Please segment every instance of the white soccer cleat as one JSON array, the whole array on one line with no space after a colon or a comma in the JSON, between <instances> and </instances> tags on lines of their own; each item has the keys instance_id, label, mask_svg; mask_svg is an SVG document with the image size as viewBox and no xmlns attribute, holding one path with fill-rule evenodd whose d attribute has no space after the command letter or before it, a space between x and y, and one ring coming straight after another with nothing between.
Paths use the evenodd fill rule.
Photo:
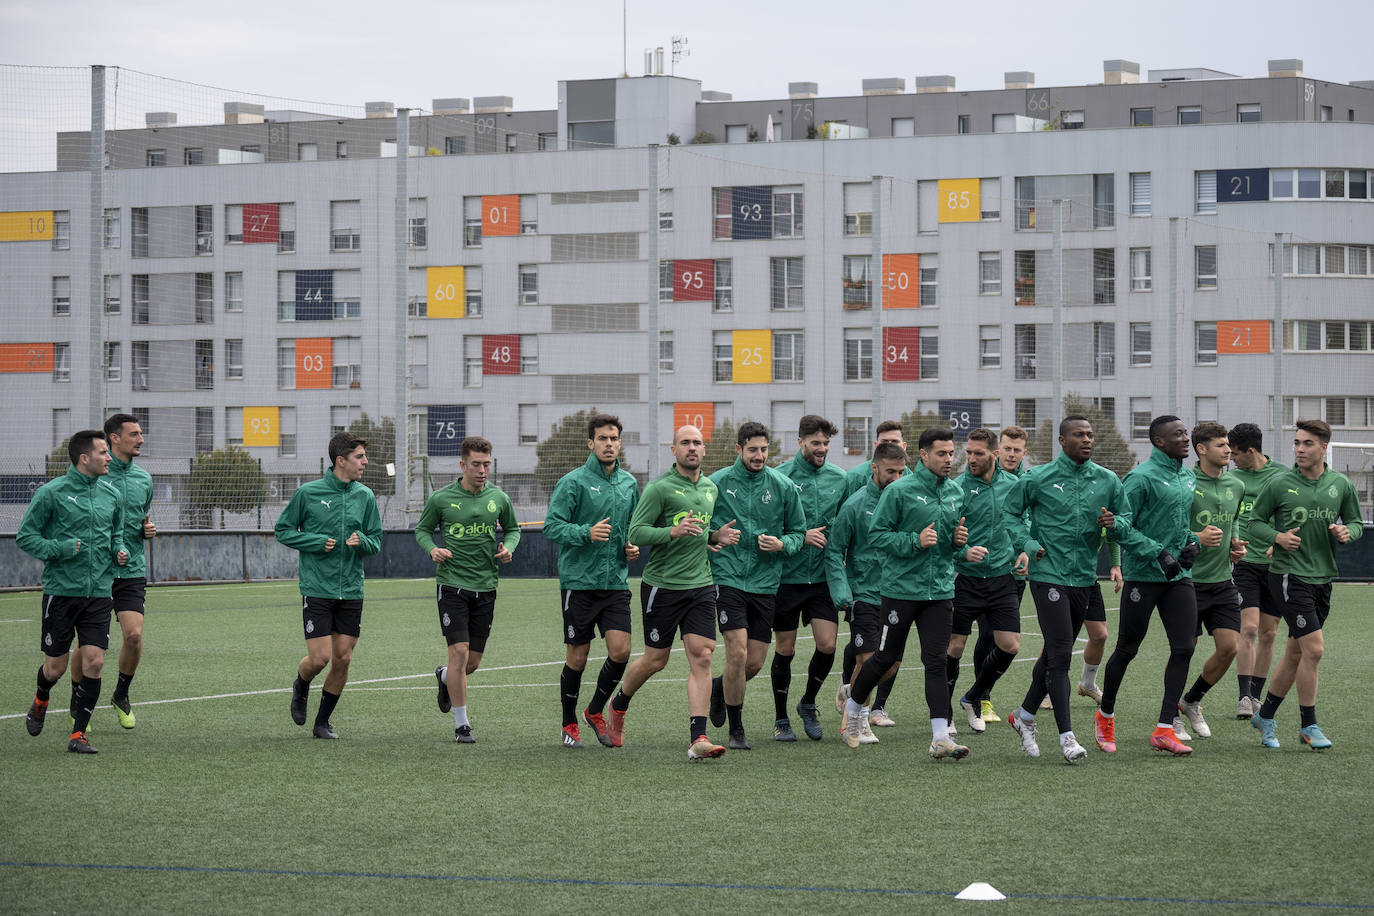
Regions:
<instances>
[{"instance_id":1,"label":"white soccer cleat","mask_svg":"<svg viewBox=\"0 0 1374 916\"><path fill-rule=\"evenodd\" d=\"M896 723L886 712L882 707L872 708L869 718L870 724L875 727L894 727Z\"/></svg>"},{"instance_id":2,"label":"white soccer cleat","mask_svg":"<svg viewBox=\"0 0 1374 916\"><path fill-rule=\"evenodd\" d=\"M873 733L869 719L869 709L865 707L860 718L860 744L874 744L879 743L878 737Z\"/></svg>"},{"instance_id":3,"label":"white soccer cleat","mask_svg":"<svg viewBox=\"0 0 1374 916\"><path fill-rule=\"evenodd\" d=\"M1071 734L1064 736L1061 740L1061 749L1064 757L1067 763L1072 764L1087 757L1087 751L1077 742L1076 737Z\"/></svg>"},{"instance_id":4,"label":"white soccer cleat","mask_svg":"<svg viewBox=\"0 0 1374 916\"><path fill-rule=\"evenodd\" d=\"M980 706L963 698L959 700L960 707L964 710L970 727L974 733L983 733L986 728L985 720L982 718Z\"/></svg>"},{"instance_id":5,"label":"white soccer cleat","mask_svg":"<svg viewBox=\"0 0 1374 916\"><path fill-rule=\"evenodd\" d=\"M1041 755L1036 738L1037 728L1034 720L1024 722L1014 710L1008 717L1008 722L1017 733L1023 750L1029 757L1037 758Z\"/></svg>"},{"instance_id":6,"label":"white soccer cleat","mask_svg":"<svg viewBox=\"0 0 1374 916\"><path fill-rule=\"evenodd\" d=\"M1211 731L1202 714L1201 703L1189 703L1185 701L1180 703L1179 710L1187 720L1197 737L1205 739L1211 737Z\"/></svg>"},{"instance_id":7,"label":"white soccer cleat","mask_svg":"<svg viewBox=\"0 0 1374 916\"><path fill-rule=\"evenodd\" d=\"M1172 725L1177 740L1182 741L1191 741L1192 737L1187 731L1183 720L1181 716L1175 716Z\"/></svg>"}]
</instances>

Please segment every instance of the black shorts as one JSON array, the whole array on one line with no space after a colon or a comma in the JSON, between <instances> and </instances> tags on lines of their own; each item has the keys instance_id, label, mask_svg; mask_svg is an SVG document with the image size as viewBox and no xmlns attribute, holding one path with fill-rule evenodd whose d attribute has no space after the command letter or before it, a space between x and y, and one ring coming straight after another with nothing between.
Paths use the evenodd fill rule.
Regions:
<instances>
[{"instance_id":1,"label":"black shorts","mask_svg":"<svg viewBox=\"0 0 1374 916\"><path fill-rule=\"evenodd\" d=\"M42 600L41 652L50 657L60 657L68 654L74 636L81 646L97 646L104 650L109 648L109 626L113 608L112 597L88 597L60 596L44 594Z\"/></svg>"},{"instance_id":2,"label":"black shorts","mask_svg":"<svg viewBox=\"0 0 1374 916\"><path fill-rule=\"evenodd\" d=\"M1204 625L1208 634L1212 634L1218 629L1240 630L1240 613L1242 597L1233 581L1228 580L1218 583L1194 583L1197 601L1198 617L1197 635L1202 636Z\"/></svg>"},{"instance_id":3,"label":"black shorts","mask_svg":"<svg viewBox=\"0 0 1374 916\"><path fill-rule=\"evenodd\" d=\"M360 634L360 626L363 603L362 599L332 599L309 596L302 596L302 614L304 634L307 640L329 636L334 633L358 638Z\"/></svg>"},{"instance_id":4,"label":"black shorts","mask_svg":"<svg viewBox=\"0 0 1374 916\"><path fill-rule=\"evenodd\" d=\"M642 620L646 646L659 649L671 647L675 634L680 630L683 636L691 634L714 640L716 636L715 621L715 586L707 586L685 589L672 589L654 586L641 582Z\"/></svg>"},{"instance_id":5,"label":"black shorts","mask_svg":"<svg viewBox=\"0 0 1374 916\"><path fill-rule=\"evenodd\" d=\"M747 629L747 639L765 643L771 643L775 610L775 596L771 594L752 593L730 586L720 585L715 587L716 614L720 630Z\"/></svg>"},{"instance_id":6,"label":"black shorts","mask_svg":"<svg viewBox=\"0 0 1374 916\"><path fill-rule=\"evenodd\" d=\"M1105 603L1102 595L1100 583L1095 583L1091 586L1086 587L1087 599L1087 607L1084 619L1086 621L1107 622Z\"/></svg>"},{"instance_id":7,"label":"black shorts","mask_svg":"<svg viewBox=\"0 0 1374 916\"><path fill-rule=\"evenodd\" d=\"M1009 574L985 578L976 577L958 574L955 581L954 611L952 633L967 636L971 634L974 621L981 619L981 625L990 627L994 631L1019 633L1020 605L1013 577Z\"/></svg>"},{"instance_id":8,"label":"black shorts","mask_svg":"<svg viewBox=\"0 0 1374 916\"><path fill-rule=\"evenodd\" d=\"M492 628L496 590L481 592L443 584L436 584L436 600L442 632L449 646L467 642L472 652L483 653Z\"/></svg>"},{"instance_id":9,"label":"black shorts","mask_svg":"<svg viewBox=\"0 0 1374 916\"><path fill-rule=\"evenodd\" d=\"M882 626L881 610L879 606L861 601L854 601L849 612L851 641L857 653L870 653L876 651Z\"/></svg>"},{"instance_id":10,"label":"black shorts","mask_svg":"<svg viewBox=\"0 0 1374 916\"><path fill-rule=\"evenodd\" d=\"M141 615L145 614L146 588L146 578L141 577L114 579L112 593L114 613L134 612Z\"/></svg>"},{"instance_id":11,"label":"black shorts","mask_svg":"<svg viewBox=\"0 0 1374 916\"><path fill-rule=\"evenodd\" d=\"M1018 605L1023 601L1027 586L1028 580L1024 578L1015 578Z\"/></svg>"},{"instance_id":12,"label":"black shorts","mask_svg":"<svg viewBox=\"0 0 1374 916\"><path fill-rule=\"evenodd\" d=\"M630 607L630 592L626 590L574 590L566 589L561 592L565 644L577 646L590 644L598 626L603 639L608 630L631 632Z\"/></svg>"},{"instance_id":13,"label":"black shorts","mask_svg":"<svg viewBox=\"0 0 1374 916\"><path fill-rule=\"evenodd\" d=\"M1325 621L1329 615L1332 590L1330 583L1318 585L1306 583L1294 575L1269 572L1269 588L1279 601L1283 618L1288 624L1290 638L1299 638L1323 629Z\"/></svg>"},{"instance_id":14,"label":"black shorts","mask_svg":"<svg viewBox=\"0 0 1374 916\"><path fill-rule=\"evenodd\" d=\"M1242 561L1233 566L1233 581L1241 595L1242 608L1258 607L1262 612L1273 617L1282 617L1282 609L1270 588L1269 579L1269 566Z\"/></svg>"},{"instance_id":15,"label":"black shorts","mask_svg":"<svg viewBox=\"0 0 1374 916\"><path fill-rule=\"evenodd\" d=\"M799 624L809 626L814 619L826 620L838 624L839 616L831 598L828 587L825 583L808 584L782 584L778 591L773 626L774 632L793 632L799 629Z\"/></svg>"}]
</instances>

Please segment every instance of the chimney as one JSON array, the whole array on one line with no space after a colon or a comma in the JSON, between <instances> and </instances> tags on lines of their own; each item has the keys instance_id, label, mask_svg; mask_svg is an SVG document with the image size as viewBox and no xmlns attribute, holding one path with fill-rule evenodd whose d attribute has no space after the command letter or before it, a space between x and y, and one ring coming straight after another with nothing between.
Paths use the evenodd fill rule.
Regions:
<instances>
[{"instance_id":1,"label":"chimney","mask_svg":"<svg viewBox=\"0 0 1374 916\"><path fill-rule=\"evenodd\" d=\"M395 114L394 103L389 101L370 101L365 103L365 116L369 119L394 118Z\"/></svg>"},{"instance_id":2,"label":"chimney","mask_svg":"<svg viewBox=\"0 0 1374 916\"><path fill-rule=\"evenodd\" d=\"M160 128L177 126L177 114L174 112L149 112L145 114L145 122L147 128Z\"/></svg>"},{"instance_id":3,"label":"chimney","mask_svg":"<svg viewBox=\"0 0 1374 916\"><path fill-rule=\"evenodd\" d=\"M862 84L862 95L867 96L894 95L905 93L905 79L898 77L891 78L883 78L863 79Z\"/></svg>"},{"instance_id":4,"label":"chimney","mask_svg":"<svg viewBox=\"0 0 1374 916\"><path fill-rule=\"evenodd\" d=\"M789 99L815 99L818 95L818 84L815 82L789 82L788 87L788 95Z\"/></svg>"},{"instance_id":5,"label":"chimney","mask_svg":"<svg viewBox=\"0 0 1374 916\"><path fill-rule=\"evenodd\" d=\"M437 98L432 100L433 111L434 115L453 115L466 114L470 109L470 99L461 97L453 97L449 98Z\"/></svg>"},{"instance_id":6,"label":"chimney","mask_svg":"<svg viewBox=\"0 0 1374 916\"><path fill-rule=\"evenodd\" d=\"M496 113L511 112L513 108L513 98L509 96L474 97L474 113Z\"/></svg>"},{"instance_id":7,"label":"chimney","mask_svg":"<svg viewBox=\"0 0 1374 916\"><path fill-rule=\"evenodd\" d=\"M1289 77L1303 77L1303 59L1270 59L1268 63L1268 74L1270 78Z\"/></svg>"},{"instance_id":8,"label":"chimney","mask_svg":"<svg viewBox=\"0 0 1374 916\"><path fill-rule=\"evenodd\" d=\"M654 57L654 69L655 75L664 75L664 48L660 46L655 48Z\"/></svg>"},{"instance_id":9,"label":"chimney","mask_svg":"<svg viewBox=\"0 0 1374 916\"><path fill-rule=\"evenodd\" d=\"M1104 84L1109 85L1139 84L1140 79L1140 66L1138 62L1121 59L1104 60L1103 64L1104 70Z\"/></svg>"},{"instance_id":10,"label":"chimney","mask_svg":"<svg viewBox=\"0 0 1374 916\"><path fill-rule=\"evenodd\" d=\"M265 107L261 104L242 102L225 102L224 107L224 123L230 125L239 125L263 123L265 119Z\"/></svg>"},{"instance_id":11,"label":"chimney","mask_svg":"<svg viewBox=\"0 0 1374 916\"><path fill-rule=\"evenodd\" d=\"M728 92L711 90L703 90L701 94L701 100L708 102L727 102L733 99L732 93Z\"/></svg>"},{"instance_id":12,"label":"chimney","mask_svg":"<svg viewBox=\"0 0 1374 916\"><path fill-rule=\"evenodd\" d=\"M917 94L930 93L938 93L953 92L956 84L956 78L952 75L933 75L929 76L916 76L916 90Z\"/></svg>"},{"instance_id":13,"label":"chimney","mask_svg":"<svg viewBox=\"0 0 1374 916\"><path fill-rule=\"evenodd\" d=\"M644 53L644 75L649 76L653 75L653 50L650 48L645 48Z\"/></svg>"},{"instance_id":14,"label":"chimney","mask_svg":"<svg viewBox=\"0 0 1374 916\"><path fill-rule=\"evenodd\" d=\"M1031 71L1008 71L1004 73L1004 89L1029 89L1034 88L1035 82L1035 73Z\"/></svg>"}]
</instances>

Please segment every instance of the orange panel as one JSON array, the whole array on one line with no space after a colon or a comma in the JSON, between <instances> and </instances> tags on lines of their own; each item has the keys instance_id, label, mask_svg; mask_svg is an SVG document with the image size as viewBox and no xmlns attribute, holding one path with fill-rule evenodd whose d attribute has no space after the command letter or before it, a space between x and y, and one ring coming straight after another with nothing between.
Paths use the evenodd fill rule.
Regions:
<instances>
[{"instance_id":1,"label":"orange panel","mask_svg":"<svg viewBox=\"0 0 1374 916\"><path fill-rule=\"evenodd\" d=\"M675 402L673 406L673 432L685 425L695 426L701 430L704 439L709 440L715 424L713 402Z\"/></svg>"},{"instance_id":2,"label":"orange panel","mask_svg":"<svg viewBox=\"0 0 1374 916\"><path fill-rule=\"evenodd\" d=\"M0 373L41 373L52 372L54 365L54 345L50 343L1 343L0 348Z\"/></svg>"},{"instance_id":3,"label":"orange panel","mask_svg":"<svg viewBox=\"0 0 1374 916\"><path fill-rule=\"evenodd\" d=\"M1265 320L1251 320L1247 321L1217 321L1217 353L1246 354L1270 353L1270 322Z\"/></svg>"},{"instance_id":4,"label":"orange panel","mask_svg":"<svg viewBox=\"0 0 1374 916\"><path fill-rule=\"evenodd\" d=\"M919 254L893 254L883 256L881 280L882 284L882 305L884 309L906 309L919 307Z\"/></svg>"},{"instance_id":5,"label":"orange panel","mask_svg":"<svg viewBox=\"0 0 1374 916\"><path fill-rule=\"evenodd\" d=\"M332 338L297 338L296 343L296 389L328 389L332 387Z\"/></svg>"},{"instance_id":6,"label":"orange panel","mask_svg":"<svg viewBox=\"0 0 1374 916\"><path fill-rule=\"evenodd\" d=\"M482 197L482 237L499 236L514 236L520 233L520 212L519 195L488 195Z\"/></svg>"}]
</instances>

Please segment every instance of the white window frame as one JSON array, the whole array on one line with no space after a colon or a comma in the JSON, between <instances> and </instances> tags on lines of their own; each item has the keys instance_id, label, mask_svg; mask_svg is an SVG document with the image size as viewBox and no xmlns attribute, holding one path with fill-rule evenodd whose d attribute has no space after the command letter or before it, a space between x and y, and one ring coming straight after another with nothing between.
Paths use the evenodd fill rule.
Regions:
<instances>
[{"instance_id":1,"label":"white window frame","mask_svg":"<svg viewBox=\"0 0 1374 916\"><path fill-rule=\"evenodd\" d=\"M983 251L979 253L979 295L1000 296L1002 291L1001 265L1002 255L1000 251Z\"/></svg>"}]
</instances>

